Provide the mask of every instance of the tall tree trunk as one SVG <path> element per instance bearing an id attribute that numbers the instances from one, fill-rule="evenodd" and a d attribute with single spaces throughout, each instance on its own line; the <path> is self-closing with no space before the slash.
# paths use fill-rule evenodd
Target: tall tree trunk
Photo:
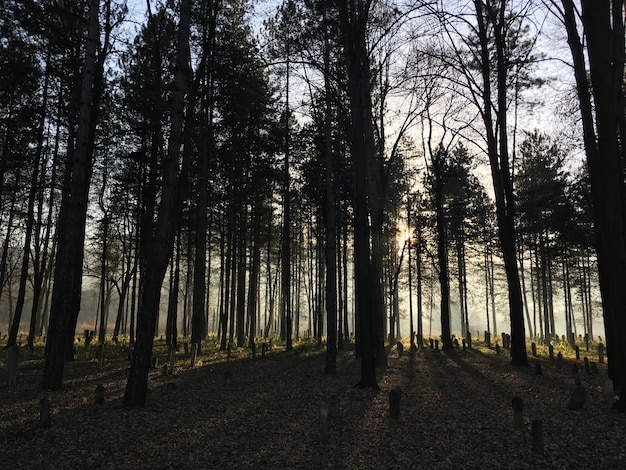
<path id="1" fill-rule="evenodd" d="M 266 291 L 267 295 L 266 296 L 268 300 L 266 303 L 267 316 L 264 327 L 264 338 L 268 338 L 269 336 L 271 326 L 273 322 L 275 301 L 274 300 L 274 295 L 271 260 L 272 258 L 271 254 L 272 240 L 272 226 L 273 214 L 270 208 L 270 213 L 268 225 L 268 240 L 267 245 L 266 268 Z M 311 319 L 310 314 L 308 319 Z"/>
<path id="2" fill-rule="evenodd" d="M 337 349 L 341 351 L 344 349 L 344 342 L 347 337 L 347 326 L 344 325 L 343 313 L 344 309 L 344 292 L 347 288 L 343 281 L 343 275 L 346 268 L 343 264 L 343 254 L 345 247 L 342 246 L 342 241 L 343 223 L 341 213 L 339 212 L 340 202 L 336 210 L 337 218 L 336 241 L 337 255 L 336 259 L 337 273 L 337 325 L 338 329 L 337 336 Z"/>
<path id="3" fill-rule="evenodd" d="M 541 291 L 541 302 L 543 306 L 543 315 L 545 342 L 550 343 L 553 339 L 554 332 L 552 328 L 552 324 L 550 320 L 549 296 L 548 279 L 548 265 L 546 251 L 545 238 L 542 230 L 539 235 L 540 239 L 540 251 L 539 249 L 540 256 L 539 260 L 540 264 L 540 271 L 541 275 L 540 279 Z"/>
<path id="4" fill-rule="evenodd" d="M 191 344 L 197 344 L 199 354 L 202 341 L 206 336 L 205 313 L 206 288 L 207 278 L 206 268 L 207 250 L 207 221 L 208 199 L 208 171 L 209 149 L 212 144 L 210 136 L 211 124 L 205 125 L 201 135 L 205 136 L 199 146 L 198 163 L 199 167 L 196 214 L 195 221 L 195 237 L 194 250 L 195 254 L 193 266 L 193 285 L 191 327 Z M 203 120 L 213 120 L 208 113 L 204 113 Z"/>
<path id="5" fill-rule="evenodd" d="M 39 202 L 39 211 L 35 229 L 35 254 L 33 262 L 34 266 L 33 283 L 33 299 L 29 329 L 28 347 L 31 351 L 34 347 L 34 341 L 38 331 L 37 326 L 44 314 L 45 283 L 50 264 L 48 259 L 53 255 L 50 252 L 50 238 L 52 222 L 51 222 L 54 203 L 53 192 L 51 183 L 50 195 L 48 209 L 47 221 L 42 242 L 38 235 L 43 225 L 42 214 L 44 204 L 43 199 L 44 190 L 41 187 Z M 46 164 L 42 162 L 42 168 L 45 173 Z M 52 174 L 55 175 L 55 162 L 53 166 Z M 51 180 L 54 181 L 54 175 Z"/>
<path id="6" fill-rule="evenodd" d="M 131 232 L 128 239 L 124 236 L 122 255 L 123 267 L 121 286 L 118 290 L 119 296 L 118 308 L 116 318 L 113 334 L 113 341 L 117 343 L 120 332 L 126 335 L 126 323 L 128 311 L 128 295 L 134 273 L 136 268 L 133 264 L 136 258 L 133 254 L 132 245 L 133 236 Z M 127 220 L 125 218 L 124 231 L 128 227 Z"/>
<path id="7" fill-rule="evenodd" d="M 524 312 L 525 310 L 526 321 L 529 331 L 529 337 L 534 338 L 536 333 L 533 331 L 533 327 L 531 322 L 529 309 L 528 306 L 527 294 L 525 280 L 524 253 L 524 249 L 522 245 L 522 240 L 520 240 L 518 247 L 518 256 L 520 273 L 520 277 L 521 287 L 523 294 Z"/>
<path id="8" fill-rule="evenodd" d="M 343 303 L 344 307 L 343 317 L 344 319 L 344 331 L 346 340 L 350 341 L 350 332 L 348 316 L 349 316 L 349 300 L 348 279 L 348 225 L 344 218 L 343 231 L 342 236 L 343 254 L 342 263 L 344 268 L 343 271 L 344 299 Z M 353 317 L 353 327 L 356 321 Z"/>
<path id="9" fill-rule="evenodd" d="M 183 308 L 182 331 L 183 338 L 188 338 L 190 330 L 190 317 L 192 309 L 193 285 L 193 260 L 194 256 L 193 241 L 193 237 L 191 229 L 187 235 L 186 246 L 186 262 L 185 283 L 183 297 Z"/>
<path id="10" fill-rule="evenodd" d="M 572 336 L 575 328 L 574 323 L 573 307 L 571 297 L 571 287 L 569 263 L 569 250 L 567 244 L 564 242 L 563 251 L 562 273 L 563 279 L 564 305 L 567 341 L 571 347 L 575 347 L 575 341 L 572 340 Z"/>
<path id="11" fill-rule="evenodd" d="M 489 288 L 490 271 L 489 264 L 489 255 L 488 253 L 489 249 L 486 245 L 484 255 L 484 263 L 485 279 L 484 277 L 485 285 L 485 304 L 487 332 L 491 336 L 491 330 L 489 312 L 490 299 L 489 294 L 490 289 Z"/>
<path id="12" fill-rule="evenodd" d="M 577 29 L 573 0 L 562 0 L 564 11 L 564 19 L 573 60 L 581 113 L 585 148 L 591 184 L 600 287 L 607 344 L 608 366 L 609 377 L 614 381 L 616 391 L 626 391 L 626 344 L 623 340 L 626 329 L 626 271 L 625 214 L 623 173 L 620 150 L 624 136 L 620 136 L 620 122 L 624 119 L 622 91 L 624 68 L 624 39 L 623 2 L 606 0 L 582 0 L 582 16 L 585 35 L 587 39 L 591 81 L 594 102 L 592 106 L 582 44 Z M 625 409 L 624 401 L 620 400 L 620 408 Z"/>
<path id="13" fill-rule="evenodd" d="M 315 307 L 317 322 L 317 341 L 321 344 L 324 333 L 325 315 L 324 317 L 325 294 L 324 283 L 326 269 L 325 260 L 323 254 L 323 247 L 319 237 L 315 244 L 316 247 L 315 252 L 316 265 L 315 280 Z M 321 234 L 323 230 L 321 217 L 319 216 L 317 224 L 318 226 L 316 232 Z"/>
<path id="14" fill-rule="evenodd" d="M 39 126 L 37 148 L 37 160 L 41 166 L 42 181 L 39 185 L 37 200 L 38 212 L 34 230 L 34 237 L 33 280 L 33 297 L 28 339 L 28 347 L 32 352 L 37 325 L 37 318 L 41 313 L 42 295 L 48 262 L 51 229 L 54 204 L 54 186 L 56 174 L 57 159 L 55 153 L 52 160 L 47 220 L 47 224 L 44 230 L 43 240 L 41 240 L 41 232 L 43 224 L 43 217 L 45 193 L 45 178 L 47 163 L 41 159 L 44 145 L 44 131 L 46 119 L 49 76 L 49 71 L 46 66 L 46 71 L 43 89 L 43 101 Z M 46 61 L 50 61 L 50 50 Z"/>
<path id="15" fill-rule="evenodd" d="M 258 182 L 260 177 L 255 175 L 257 183 L 252 185 L 256 188 L 254 192 L 254 206 L 252 212 L 252 255 L 249 279 L 247 309 L 247 315 L 250 322 L 249 335 L 249 345 L 253 350 L 255 347 L 255 339 L 257 331 L 257 318 L 259 285 L 261 264 L 261 213 L 263 209 L 263 204 L 261 187 L 263 186 L 263 182 Z"/>
<path id="16" fill-rule="evenodd" d="M 552 264 L 551 253 L 548 245 L 547 248 L 547 272 L 548 292 L 549 312 L 550 328 L 553 336 L 558 336 L 556 329 L 555 323 L 554 312 L 554 290 L 553 285 Z M 547 233 L 546 238 L 547 240 Z"/>
<path id="17" fill-rule="evenodd" d="M 38 195 L 39 175 L 43 145 L 44 129 L 48 95 L 49 71 L 46 66 L 42 95 L 41 115 L 37 134 L 38 138 L 36 150 L 33 159 L 31 178 L 27 204 L 27 212 L 21 271 L 18 290 L 18 296 L 7 343 L 7 348 L 15 346 L 25 300 L 26 287 L 29 270 L 29 261 L 31 257 L 31 242 L 34 235 L 38 238 L 33 232 L 40 229 L 40 219 L 35 228 L 35 203 Z M 39 263 L 39 255 L 33 261 L 34 282 L 33 291 L 33 312 L 37 312 L 37 306 L 41 285 L 40 279 L 42 279 Z M 33 349 L 33 334 L 29 334 L 29 349 Z M 34 330 L 35 319 L 31 317 L 31 330 Z M 40 253 L 38 244 L 35 248 L 37 255 Z"/>
<path id="18" fill-rule="evenodd" d="M 102 226 L 102 252 L 100 276 L 100 295 L 101 309 L 100 326 L 98 339 L 100 345 L 104 345 L 107 326 L 107 322 L 105 320 L 105 291 L 107 286 L 107 282 L 106 278 L 108 261 L 108 243 L 109 221 L 109 215 L 105 206 L 104 195 L 106 189 L 108 172 L 106 157 L 105 158 L 103 176 L 103 182 L 99 197 L 99 206 L 103 213 Z"/>
<path id="19" fill-rule="evenodd" d="M 447 238 L 444 218 L 443 197 L 443 186 L 440 175 L 440 169 L 433 168 L 435 183 L 435 209 L 436 217 L 437 247 L 438 273 L 440 288 L 440 307 L 441 329 L 442 349 L 447 350 L 453 349 L 451 337 L 450 314 L 450 288 L 447 247 Z M 439 166 L 440 162 L 434 161 L 433 167 Z"/>
<path id="20" fill-rule="evenodd" d="M 462 338 L 467 338 L 467 323 L 466 319 L 465 296 L 464 288 L 463 265 L 464 262 L 462 244 L 460 234 L 457 234 L 456 247 L 457 265 L 458 270 L 457 275 L 459 302 L 459 308 L 461 327 L 461 334 Z"/>
<path id="21" fill-rule="evenodd" d="M 366 41 L 366 27 L 368 19 L 370 2 L 362 0 L 340 0 L 337 4 L 344 47 L 344 52 L 348 73 L 348 91 L 350 103 L 351 127 L 351 154 L 355 182 L 354 205 L 354 255 L 356 290 L 359 327 L 359 338 L 361 365 L 361 376 L 358 387 L 378 388 L 376 377 L 377 341 L 377 318 L 382 318 L 382 291 L 374 292 L 380 285 L 380 266 L 375 265 L 369 243 L 376 245 L 378 240 L 373 240 L 369 218 L 368 203 L 367 169 L 373 162 L 375 151 L 374 144 L 371 140 L 373 123 L 371 118 L 372 108 L 370 93 L 370 72 Z"/>
<path id="22" fill-rule="evenodd" d="M 179 230 L 176 236 L 176 250 L 170 261 L 170 278 L 168 304 L 166 320 L 166 344 L 171 348 L 176 348 L 177 344 L 177 335 L 178 303 L 179 295 L 180 273 L 181 243 L 181 234 Z"/>
<path id="23" fill-rule="evenodd" d="M 231 271 L 230 276 L 229 295 L 230 302 L 227 307 L 228 309 L 228 322 L 229 326 L 228 339 L 228 345 L 234 345 L 234 338 L 236 325 L 235 324 L 235 316 L 237 305 L 237 296 L 238 264 L 239 248 L 238 239 L 235 230 L 232 235 L 232 245 L 231 254 L 232 258 L 230 263 Z"/>
<path id="24" fill-rule="evenodd" d="M 302 262 L 304 250 L 303 245 L 302 222 L 299 220 L 299 226 L 297 230 L 298 236 L 297 246 L 299 247 L 296 252 L 296 259 L 294 259 L 292 269 L 297 273 L 295 283 L 296 284 L 292 308 L 295 312 L 294 331 L 296 340 L 300 340 L 301 301 L 302 287 L 302 282 L 303 264 Z"/>
<path id="25" fill-rule="evenodd" d="M 291 238 L 290 233 L 291 217 L 290 172 L 290 132 L 289 81 L 290 75 L 289 52 L 287 52 L 286 73 L 285 138 L 283 176 L 283 217 L 282 232 L 281 255 L 282 270 L 281 277 L 281 317 L 283 324 L 281 330 L 285 333 L 283 338 L 286 342 L 286 351 L 292 350 L 292 322 L 291 299 Z M 289 40 L 287 40 L 287 48 L 289 49 Z"/>
<path id="26" fill-rule="evenodd" d="M 239 232 L 237 239 L 238 246 L 237 265 L 237 289 L 236 293 L 237 347 L 245 347 L 246 340 L 245 335 L 245 295 L 246 291 L 245 287 L 246 275 L 247 271 L 246 267 L 246 245 L 248 225 L 247 218 L 247 204 L 243 202 L 240 205 L 241 210 Z"/>
<path id="27" fill-rule="evenodd" d="M 415 258 L 416 266 L 417 288 L 417 345 L 419 349 L 423 349 L 423 341 L 424 337 L 423 326 L 423 294 L 422 289 L 423 283 L 422 260 L 422 235 L 420 221 L 418 215 L 416 225 L 417 237 L 416 254 Z"/>
<path id="28" fill-rule="evenodd" d="M 176 65 L 171 103 L 172 107 L 170 132 L 167 155 L 163 167 L 163 181 L 161 198 L 151 254 L 147 266 L 148 275 L 143 289 L 137 320 L 137 337 L 124 398 L 124 406 L 141 406 L 145 404 L 152 349 L 159 309 L 161 288 L 170 257 L 172 253 L 180 208 L 179 192 L 181 186 L 178 175 L 179 161 L 183 139 L 184 108 L 189 76 L 189 41 L 192 0 L 181 0 L 180 15 L 177 43 Z"/>
<path id="29" fill-rule="evenodd" d="M 102 92 L 103 82 L 104 63 L 110 47 L 111 21 L 111 0 L 105 0 L 103 44 L 98 49 L 99 53 L 95 69 L 95 76 L 92 83 L 93 89 L 92 93 L 93 101 L 91 108 L 90 127 L 87 139 L 88 143 L 86 173 L 89 178 L 85 178 L 86 184 L 74 194 L 81 194 L 81 208 L 76 212 L 81 214 L 80 225 L 81 234 L 74 249 L 81 252 L 74 259 L 80 258 L 80 264 L 76 260 L 76 266 L 73 270 L 73 282 L 76 295 L 73 297 L 69 312 L 70 317 L 66 325 L 66 336 L 65 353 L 67 361 L 74 361 L 74 347 L 75 331 L 81 304 L 82 276 L 82 263 L 84 256 L 84 244 L 89 187 L 93 165 L 93 156 L 95 144 L 95 135 L 97 122 L 100 109 L 100 100 Z M 77 131 L 76 148 L 80 145 L 81 137 Z M 80 128 L 80 113 L 78 127 Z M 56 265 L 55 267 L 55 280 L 56 278 Z M 96 36 L 96 42 L 100 39 Z M 72 173 L 72 183 L 74 178 Z"/>
<path id="30" fill-rule="evenodd" d="M 232 265 L 233 263 L 233 251 L 235 223 L 233 196 L 231 191 L 231 196 L 229 200 L 227 217 L 226 232 L 224 235 L 226 239 L 224 268 L 224 281 L 222 285 L 221 326 L 222 327 L 221 334 L 220 351 L 226 351 L 228 344 L 228 314 L 232 300 L 231 291 L 231 281 L 233 273 Z"/>
<path id="31" fill-rule="evenodd" d="M 465 324 L 465 333 L 464 337 L 466 340 L 468 348 L 471 348 L 472 342 L 471 333 L 469 323 L 468 289 L 467 286 L 467 264 L 465 254 L 465 243 L 464 245 L 465 234 L 461 232 L 461 252 L 460 261 L 461 265 L 459 269 L 462 271 L 461 280 L 461 286 L 462 294 L 461 298 L 463 311 L 463 317 Z"/>
<path id="32" fill-rule="evenodd" d="M 324 49 L 324 75 L 325 97 L 324 130 L 324 164 L 325 197 L 324 212 L 326 248 L 325 252 L 326 268 L 326 302 L 327 324 L 327 341 L 326 350 L 325 373 L 331 375 L 336 374 L 337 336 L 337 248 L 335 193 L 332 160 L 332 138 L 330 72 L 330 58 L 329 31 L 327 20 L 327 7 L 326 2 L 323 7 Z"/>
<path id="33" fill-rule="evenodd" d="M 90 0 L 86 52 L 82 75 L 78 127 L 75 146 L 72 159 L 68 163 L 68 171 L 70 175 L 69 187 L 65 188 L 59 213 L 57 234 L 58 242 L 49 326 L 46 344 L 46 358 L 44 368 L 43 389 L 57 390 L 61 388 L 66 354 L 72 347 L 76 322 L 80 306 L 84 239 L 89 187 L 92 173 L 95 132 L 103 76 L 104 56 L 97 57 L 99 42 L 99 0 Z"/>
<path id="34" fill-rule="evenodd" d="M 498 337 L 497 314 L 495 304 L 495 266 L 493 256 L 493 248 L 490 244 L 489 255 L 489 261 L 490 271 L 489 286 L 491 306 L 493 329 L 493 334 L 496 339 Z"/>
<path id="35" fill-rule="evenodd" d="M 31 253 L 31 243 L 33 234 L 34 220 L 34 205 L 38 182 L 38 177 L 39 161 L 34 161 L 28 198 L 27 207 L 27 213 L 24 242 L 22 254 L 22 260 L 17 299 L 7 342 L 7 348 L 15 346 L 19 329 L 25 300 L 26 288 L 28 278 Z M 38 159 L 37 154 L 33 159 Z"/>
<path id="36" fill-rule="evenodd" d="M 533 305 L 537 309 L 539 321 L 540 340 L 542 343 L 550 340 L 546 340 L 544 325 L 545 314 L 543 308 L 544 303 L 542 293 L 542 281 L 539 254 L 539 250 L 535 244 L 534 249 L 535 268 L 536 272 L 534 287 L 531 283 L 531 291 L 533 294 Z"/>
<path id="37" fill-rule="evenodd" d="M 209 188 L 209 163 L 213 142 L 213 113 L 214 105 L 213 101 L 214 75 L 213 71 L 216 19 L 218 0 L 211 0 L 205 8 L 205 19 L 208 23 L 203 46 L 203 58 L 204 70 L 198 71 L 205 76 L 206 88 L 202 94 L 202 137 L 199 145 L 198 162 L 198 183 L 196 217 L 195 250 L 192 315 L 192 331 L 191 340 L 192 344 L 198 344 L 198 353 L 202 340 L 207 336 L 207 326 L 205 321 L 207 281 L 206 265 L 207 257 L 207 219 Z"/>
<path id="38" fill-rule="evenodd" d="M 528 366 L 524 323 L 522 295 L 517 264 L 517 257 L 515 231 L 515 213 L 512 177 L 509 166 L 508 142 L 506 113 L 507 109 L 507 70 L 505 54 L 506 41 L 505 20 L 505 4 L 502 0 L 498 2 L 499 10 L 490 3 L 483 4 L 483 0 L 474 0 L 478 25 L 484 106 L 481 111 L 485 127 L 488 152 L 494 190 L 500 242 L 508 288 L 511 335 L 511 365 Z M 493 27 L 496 55 L 496 103 L 493 102 L 491 84 L 492 84 L 489 40 L 487 31 L 488 27 Z M 493 115 L 494 104 L 497 110 L 496 120 Z"/>
<path id="39" fill-rule="evenodd" d="M 415 338 L 414 322 L 413 309 L 413 297 L 412 286 L 413 282 L 412 277 L 412 243 L 413 233 L 411 230 L 411 200 L 410 191 L 407 194 L 407 205 L 406 209 L 407 213 L 407 229 L 409 233 L 407 241 L 408 257 L 407 267 L 408 273 L 408 284 L 409 306 L 410 334 L 410 350 L 412 354 L 416 349 Z"/>

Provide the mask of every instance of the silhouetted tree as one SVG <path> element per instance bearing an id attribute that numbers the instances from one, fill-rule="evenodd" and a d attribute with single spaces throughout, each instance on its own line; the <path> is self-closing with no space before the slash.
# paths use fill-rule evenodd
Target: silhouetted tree
<path id="1" fill-rule="evenodd" d="M 576 7 L 572 0 L 562 0 L 560 14 L 567 32 L 568 42 L 572 55 L 582 122 L 584 144 L 591 185 L 600 285 L 609 364 L 609 376 L 614 382 L 616 391 L 623 391 L 626 387 L 626 343 L 622 339 L 626 331 L 626 291 L 623 287 L 626 283 L 626 262 L 624 185 L 623 170 L 623 137 L 626 130 L 623 108 L 624 38 L 623 2 L 607 0 L 596 1 L 582 0 L 580 14 L 590 67 L 587 72 L 585 53 L 579 32 Z M 624 402 L 620 399 L 620 409 L 626 409 Z"/>

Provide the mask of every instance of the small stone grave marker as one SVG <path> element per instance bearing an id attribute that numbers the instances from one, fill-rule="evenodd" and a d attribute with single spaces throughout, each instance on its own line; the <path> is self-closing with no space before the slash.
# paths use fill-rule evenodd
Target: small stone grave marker
<path id="1" fill-rule="evenodd" d="M 229 370 L 228 370 L 224 372 L 223 377 L 223 384 L 224 386 L 228 386 L 231 385 L 232 381 L 232 372 Z"/>
<path id="2" fill-rule="evenodd" d="M 99 384 L 96 388 L 94 394 L 94 400 L 95 404 L 104 404 L 104 390 L 105 390 L 102 384 Z"/>
<path id="3" fill-rule="evenodd" d="M 39 404 L 40 428 L 46 429 L 51 427 L 51 418 L 50 403 L 48 397 L 41 397 Z"/>
<path id="4" fill-rule="evenodd" d="M 517 428 L 523 427 L 523 413 L 524 403 L 521 397 L 516 396 L 512 398 L 513 418 L 513 425 Z"/>
<path id="5" fill-rule="evenodd" d="M 334 418 L 338 416 L 337 398 L 337 394 L 333 393 L 332 393 L 328 395 L 328 399 L 329 413 L 330 418 Z"/>
<path id="6" fill-rule="evenodd" d="M 598 352 L 599 363 L 603 364 L 604 362 L 605 351 L 605 347 L 603 343 L 599 343 L 597 348 Z"/>
<path id="7" fill-rule="evenodd" d="M 16 379 L 18 367 L 19 357 L 19 346 L 15 345 L 6 349 L 6 359 L 7 381 L 9 386 L 12 386 L 16 384 Z"/>
<path id="8" fill-rule="evenodd" d="M 543 425 L 542 420 L 536 419 L 531 422 L 532 441 L 533 451 L 539 454 L 543 453 L 544 449 L 543 432 Z"/>
<path id="9" fill-rule="evenodd" d="M 567 408 L 570 410 L 580 410 L 584 407 L 586 400 L 586 391 L 584 387 L 580 383 L 580 381 L 576 381 L 579 383 L 577 383 L 568 402 Z"/>
<path id="10" fill-rule="evenodd" d="M 389 393 L 389 407 L 390 417 L 393 419 L 399 419 L 400 415 L 401 389 L 399 387 L 392 389 Z"/>
<path id="11" fill-rule="evenodd" d="M 329 422 L 329 408 L 327 400 L 322 399 L 320 403 L 320 438 L 323 444 L 328 442 Z"/>

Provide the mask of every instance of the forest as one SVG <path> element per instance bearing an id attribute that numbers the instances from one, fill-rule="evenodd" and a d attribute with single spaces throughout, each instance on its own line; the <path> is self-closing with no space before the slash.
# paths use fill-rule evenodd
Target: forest
<path id="1" fill-rule="evenodd" d="M 626 247 L 622 132 L 626 132 L 624 105 L 624 2 L 615 0 L 406 0 L 374 2 L 367 0 L 145 0 L 0 0 L 0 296 L 0 325 L 7 381 L 12 385 L 26 360 L 40 357 L 35 388 L 55 392 L 66 386 L 66 371 L 87 349 L 102 367 L 112 347 L 125 352 L 122 406 L 130 409 L 147 405 L 157 348 L 173 372 L 177 355 L 199 363 L 204 355 L 265 357 L 273 346 L 288 353 L 307 345 L 323 353 L 323 375 L 335 376 L 347 350 L 358 360 L 358 388 L 376 390 L 392 354 L 470 350 L 479 344 L 489 352 L 506 350 L 509 366 L 530 366 L 537 347 L 574 351 L 607 350 L 606 374 L 614 387 L 617 410 L 626 409 L 619 396 L 626 384 Z"/>

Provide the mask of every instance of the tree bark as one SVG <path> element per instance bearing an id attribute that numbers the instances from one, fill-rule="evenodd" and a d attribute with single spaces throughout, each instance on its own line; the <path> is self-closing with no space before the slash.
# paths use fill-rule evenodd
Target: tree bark
<path id="1" fill-rule="evenodd" d="M 148 375 L 150 366 L 153 342 L 159 308 L 161 289 L 166 269 L 173 250 L 173 243 L 176 231 L 180 206 L 179 196 L 180 182 L 178 177 L 179 159 L 183 142 L 183 129 L 185 96 L 188 88 L 190 51 L 189 46 L 190 25 L 192 0 L 181 0 L 180 17 L 177 41 L 176 67 L 171 102 L 172 108 L 170 132 L 167 155 L 163 165 L 163 182 L 161 199 L 152 247 L 152 256 L 147 261 L 147 274 L 142 292 L 140 306 L 137 317 L 137 335 L 134 352 L 124 397 L 124 406 L 143 406 L 146 400 Z"/>
<path id="2" fill-rule="evenodd" d="M 370 241 L 374 245 L 368 210 L 368 168 L 374 158 L 375 150 L 372 135 L 372 107 L 370 95 L 370 73 L 368 56 L 366 46 L 366 27 L 368 19 L 370 2 L 362 0 L 340 0 L 337 5 L 339 13 L 344 52 L 348 73 L 348 91 L 350 103 L 351 127 L 351 153 L 353 170 L 355 178 L 354 211 L 354 242 L 356 303 L 359 326 L 359 340 L 361 364 L 361 376 L 358 387 L 378 388 L 376 377 L 377 334 L 377 315 L 382 319 L 383 312 L 381 310 L 382 292 L 374 292 L 380 285 L 380 279 L 372 279 L 373 275 L 380 277 L 380 266 L 375 265 L 370 247 Z"/>
<path id="3" fill-rule="evenodd" d="M 290 115 L 289 98 L 289 80 L 290 76 L 289 53 L 287 51 L 286 75 L 285 134 L 284 160 L 283 173 L 283 216 L 281 250 L 281 261 L 282 265 L 281 280 L 281 317 L 283 324 L 280 331 L 284 331 L 284 336 L 287 351 L 292 350 L 292 322 L 291 299 L 291 236 L 290 232 L 291 218 L 290 172 L 290 130 L 289 119 Z M 287 50 L 289 50 L 289 45 L 287 41 Z"/>
<path id="4" fill-rule="evenodd" d="M 337 339 L 337 249 L 337 232 L 335 199 L 334 176 L 332 161 L 331 97 L 329 65 L 330 61 L 330 47 L 329 42 L 326 4 L 324 4 L 323 11 L 324 43 L 324 74 L 325 96 L 324 131 L 324 156 L 325 202 L 324 207 L 326 248 L 325 252 L 326 260 L 326 302 L 327 324 L 327 341 L 326 350 L 325 373 L 331 375 L 336 373 Z"/>
<path id="5" fill-rule="evenodd" d="M 258 189 L 254 191 L 255 196 L 254 205 L 252 211 L 252 256 L 248 290 L 247 315 L 250 322 L 248 345 L 254 350 L 255 346 L 255 339 L 257 331 L 258 292 L 261 264 L 261 211 L 263 210 L 262 193 L 260 190 L 263 183 L 258 183 L 254 186 Z M 254 175 L 258 182 L 260 176 Z"/>
<path id="6" fill-rule="evenodd" d="M 511 335 L 511 365 L 528 365 L 523 312 L 523 302 L 517 263 L 515 228 L 515 214 L 513 186 L 509 163 L 506 111 L 507 107 L 507 66 L 505 54 L 505 44 L 506 38 L 504 1 L 498 1 L 499 11 L 490 4 L 483 4 L 483 0 L 474 0 L 478 25 L 483 92 L 482 97 L 484 101 L 481 113 L 485 125 L 487 145 L 496 205 L 496 211 L 499 236 L 508 288 Z M 493 29 L 497 61 L 496 68 L 496 103 L 493 102 L 489 40 L 487 30 L 490 25 Z M 497 111 L 495 120 L 492 112 L 494 105 Z"/>
<path id="7" fill-rule="evenodd" d="M 211 0 L 207 7 L 208 23 L 203 48 L 205 70 L 202 71 L 206 78 L 206 88 L 203 93 L 202 108 L 202 138 L 199 145 L 198 160 L 198 186 L 196 216 L 195 250 L 192 315 L 192 344 L 198 344 L 198 352 L 200 352 L 200 344 L 207 334 L 207 326 L 205 321 L 207 281 L 206 265 L 207 257 L 207 217 L 209 193 L 209 162 L 213 145 L 213 93 L 214 79 L 213 66 L 216 19 L 218 0 Z"/>
<path id="8" fill-rule="evenodd" d="M 166 344 L 171 348 L 177 348 L 177 339 L 178 333 L 177 328 L 180 275 L 181 243 L 181 234 L 179 230 L 176 236 L 176 249 L 171 259 L 170 266 L 170 277 L 169 290 L 168 305 L 166 321 Z"/>
<path id="9" fill-rule="evenodd" d="M 451 337 L 450 290 L 450 285 L 448 259 L 448 244 L 445 220 L 444 208 L 443 181 L 445 150 L 440 146 L 434 151 L 430 150 L 432 163 L 431 168 L 432 175 L 435 207 L 437 242 L 437 257 L 439 270 L 438 273 L 440 289 L 440 312 L 441 328 L 442 350 L 452 350 L 453 348 Z"/>
<path id="10" fill-rule="evenodd" d="M 584 142 L 591 185 L 599 277 L 607 345 L 608 373 L 614 384 L 616 392 L 626 390 L 626 344 L 623 340 L 626 329 L 626 275 L 626 249 L 624 224 L 625 218 L 623 173 L 621 162 L 619 124 L 623 117 L 623 102 L 621 90 L 624 70 L 624 41 L 623 2 L 606 0 L 582 0 L 582 16 L 585 35 L 587 39 L 591 81 L 595 108 L 595 120 L 582 43 L 577 28 L 573 0 L 562 0 L 565 26 L 572 55 L 582 118 Z"/>
<path id="11" fill-rule="evenodd" d="M 107 268 L 107 250 L 109 226 L 109 215 L 104 205 L 103 195 L 106 187 L 106 182 L 107 178 L 106 174 L 107 170 L 105 161 L 105 166 L 102 189 L 100 197 L 100 207 L 103 212 L 102 229 L 102 257 L 100 261 L 101 265 L 100 276 L 100 303 L 101 307 L 100 312 L 100 325 L 98 339 L 100 345 L 104 344 L 106 335 L 107 323 L 105 318 L 107 310 L 105 307 L 105 293 L 107 289 L 107 282 L 106 278 Z"/>
<path id="12" fill-rule="evenodd" d="M 46 344 L 46 357 L 44 369 L 43 389 L 57 390 L 61 388 L 66 354 L 71 347 L 81 299 L 83 253 L 88 196 L 93 164 L 92 160 L 104 62 L 104 57 L 97 57 L 99 41 L 99 0 L 90 0 L 86 54 L 82 75 L 78 127 L 75 147 L 72 159 L 68 162 L 70 175 L 69 186 L 64 190 L 58 221 L 58 245 L 55 266 L 55 275 L 50 313 L 50 321 Z"/>
<path id="13" fill-rule="evenodd" d="M 236 303 L 236 315 L 237 347 L 245 348 L 245 322 L 246 278 L 247 271 L 246 254 L 246 247 L 248 227 L 247 204 L 243 201 L 240 202 L 240 220 L 239 231 L 237 239 L 238 246 L 237 263 L 237 280 Z"/>

